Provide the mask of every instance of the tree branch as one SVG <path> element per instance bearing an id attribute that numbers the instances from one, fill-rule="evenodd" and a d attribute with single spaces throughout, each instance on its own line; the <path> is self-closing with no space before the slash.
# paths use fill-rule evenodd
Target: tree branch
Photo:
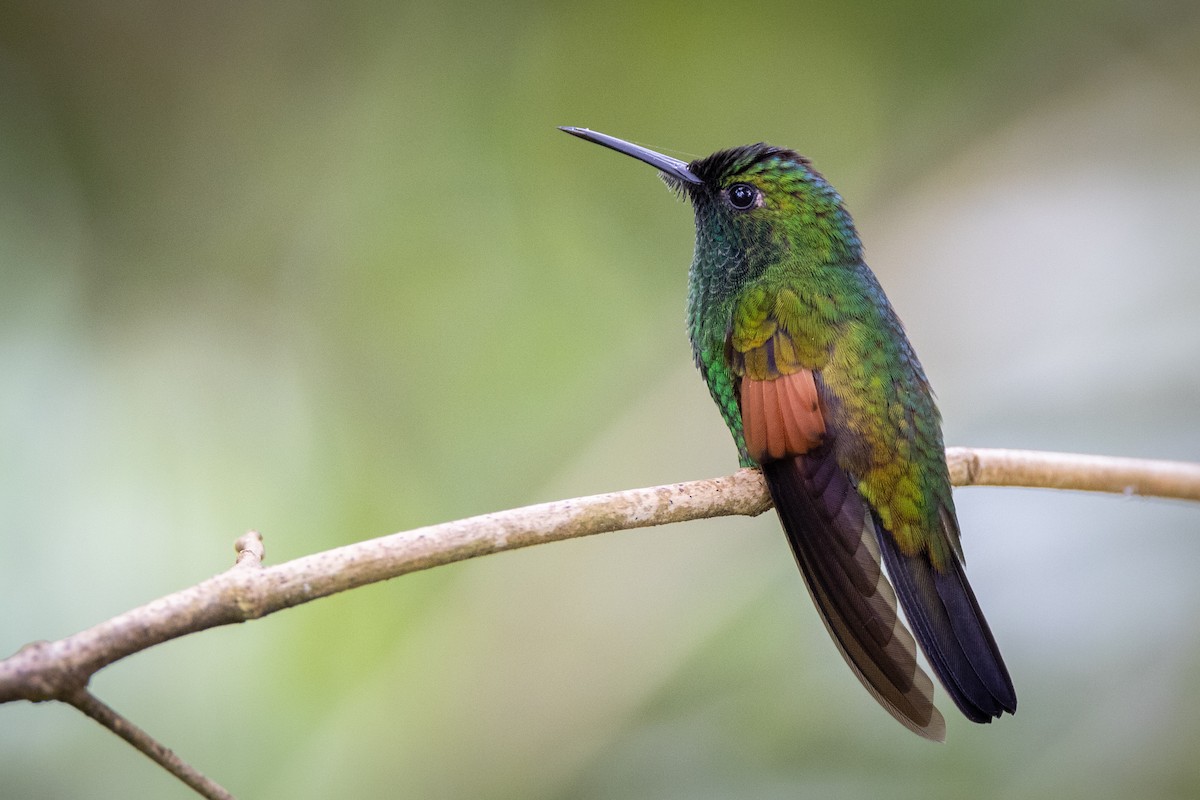
<path id="1" fill-rule="evenodd" d="M 1200 501 L 1200 464 L 1040 451 L 951 447 L 946 452 L 952 483 L 956 486 L 1005 486 L 1077 490 Z"/>
<path id="2" fill-rule="evenodd" d="M 186 763 L 173 752 L 86 690 L 81 690 L 65 701 L 113 732 L 153 760 L 202 796 L 211 800 L 233 800 L 233 795 Z"/>
<path id="3" fill-rule="evenodd" d="M 165 763 L 160 753 L 175 755 L 126 721 L 86 691 L 92 674 L 113 662 L 159 643 L 220 625 L 243 622 L 345 590 L 413 572 L 497 552 L 600 533 L 727 515 L 759 515 L 770 507 L 770 500 L 758 470 L 743 470 L 724 477 L 551 502 L 435 525 L 348 545 L 264 568 L 262 538 L 254 531 L 237 540 L 238 561 L 226 572 L 58 641 L 31 643 L 0 663 L 0 702 L 57 700 L 70 703 L 113 730 L 203 793 L 198 782 L 208 780 L 184 764 L 195 782 Z M 1109 492 L 1200 501 L 1200 464 L 1027 451 L 951 448 L 946 453 L 954 485 L 1002 485 Z M 224 797 L 223 790 L 210 782 L 211 797 Z"/>
<path id="4" fill-rule="evenodd" d="M 86 685 L 92 674 L 111 663 L 164 641 L 220 625 L 243 622 L 351 588 L 487 554 L 594 534 L 727 515 L 759 515 L 771 505 L 758 470 L 743 470 L 724 477 L 551 502 L 439 524 L 348 545 L 264 568 L 262 540 L 254 531 L 237 540 L 238 561 L 232 569 L 59 641 L 31 643 L 0 663 L 0 701 L 67 699 Z M 946 452 L 954 485 L 1002 485 L 1109 492 L 1200 501 L 1200 464 L 1028 451 L 952 448 Z"/>
<path id="5" fill-rule="evenodd" d="M 758 471 L 742 470 L 732 476 L 551 502 L 429 526 L 340 547 L 269 567 L 261 566 L 261 538 L 254 531 L 238 540 L 239 562 L 229 570 L 189 588 L 158 599 L 62 640 L 31 643 L 0 663 L 0 703 L 23 699 L 37 701 L 67 698 L 86 685 L 92 674 L 117 660 L 170 639 L 225 624 L 243 622 L 345 590 L 410 573 L 487 554 L 593 534 L 717 516 L 759 514 L 771 507 Z"/>

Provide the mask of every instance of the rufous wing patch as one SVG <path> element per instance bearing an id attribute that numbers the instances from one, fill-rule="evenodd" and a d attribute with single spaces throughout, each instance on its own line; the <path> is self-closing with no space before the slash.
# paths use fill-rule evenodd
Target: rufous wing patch
<path id="1" fill-rule="evenodd" d="M 743 377 L 740 386 L 740 401 L 745 441 L 749 454 L 759 462 L 803 454 L 820 444 L 825 434 L 825 425 L 820 406 L 814 375 L 811 370 L 801 369 L 791 373 L 764 380 L 759 380 Z"/>

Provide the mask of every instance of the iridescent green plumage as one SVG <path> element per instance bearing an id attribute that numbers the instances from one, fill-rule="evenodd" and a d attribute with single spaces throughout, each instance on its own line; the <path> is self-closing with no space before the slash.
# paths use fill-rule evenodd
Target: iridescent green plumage
<path id="1" fill-rule="evenodd" d="M 931 664 L 956 703 L 971 720 L 983 722 L 1015 709 L 1016 699 L 1006 669 L 962 571 L 962 554 L 936 407 L 924 372 L 877 280 L 864 262 L 858 236 L 837 192 L 798 153 L 761 144 L 722 151 L 687 164 L 589 130 L 564 129 L 657 166 L 668 183 L 693 203 L 696 225 L 696 251 L 689 278 L 688 326 L 696 362 L 736 442 L 742 466 L 761 466 L 808 588 L 842 654 L 869 691 L 903 724 L 929 738 L 942 738 L 945 724 L 931 701 L 931 683 L 916 664 L 913 641 L 896 614 L 896 596 L 878 568 L 881 559 L 888 567 L 904 609 Z"/>

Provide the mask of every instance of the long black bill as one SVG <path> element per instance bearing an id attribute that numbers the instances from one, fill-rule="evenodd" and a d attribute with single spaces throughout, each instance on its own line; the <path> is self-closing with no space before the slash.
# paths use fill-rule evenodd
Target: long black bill
<path id="1" fill-rule="evenodd" d="M 687 163 L 617 138 L 585 128 L 562 126 L 559 130 L 630 156 L 653 166 L 665 174 L 685 183 L 698 185 L 703 182 L 689 170 Z"/>

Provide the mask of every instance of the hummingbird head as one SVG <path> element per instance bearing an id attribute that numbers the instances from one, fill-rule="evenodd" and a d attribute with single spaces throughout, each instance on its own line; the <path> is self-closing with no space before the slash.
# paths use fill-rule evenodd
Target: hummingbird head
<path id="1" fill-rule="evenodd" d="M 696 216 L 697 246 L 694 266 L 703 282 L 715 288 L 733 289 L 784 259 L 796 264 L 816 267 L 858 263 L 862 247 L 840 196 L 805 157 L 793 151 L 761 143 L 723 150 L 687 163 L 634 144 L 588 129 L 563 127 L 565 132 L 623 153 L 658 168 L 666 184 L 691 202 Z"/>

